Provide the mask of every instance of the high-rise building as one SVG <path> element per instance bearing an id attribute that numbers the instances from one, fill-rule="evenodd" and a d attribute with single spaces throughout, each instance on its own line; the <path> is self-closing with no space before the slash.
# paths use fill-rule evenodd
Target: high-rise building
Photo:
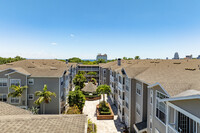
<path id="1" fill-rule="evenodd" d="M 199 59 L 200 59 L 200 55 L 196 58 Z"/>
<path id="2" fill-rule="evenodd" d="M 96 58 L 97 62 L 99 59 L 102 59 L 106 61 L 107 61 L 107 54 L 101 55 L 103 54 L 98 54 Z"/>
<path id="3" fill-rule="evenodd" d="M 178 52 L 175 52 L 173 60 L 174 59 L 179 59 L 179 55 Z"/>
<path id="4" fill-rule="evenodd" d="M 186 59 L 192 59 L 192 55 L 186 55 Z"/>

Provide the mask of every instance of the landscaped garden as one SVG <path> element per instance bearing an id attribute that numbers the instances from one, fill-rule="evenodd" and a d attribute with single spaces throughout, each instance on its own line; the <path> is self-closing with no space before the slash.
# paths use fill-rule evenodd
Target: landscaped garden
<path id="1" fill-rule="evenodd" d="M 110 86 L 106 85 L 100 85 L 99 87 L 98 85 L 97 92 L 99 94 L 103 94 L 103 101 L 99 104 L 96 106 L 97 110 L 97 118 L 98 120 L 107 119 L 114 119 L 114 115 L 111 107 L 109 103 L 105 101 L 105 94 L 109 95 L 109 94 L 111 91 Z"/>

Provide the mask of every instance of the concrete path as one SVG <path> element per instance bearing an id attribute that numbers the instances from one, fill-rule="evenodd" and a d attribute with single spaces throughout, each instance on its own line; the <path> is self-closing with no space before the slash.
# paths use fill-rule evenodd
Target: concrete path
<path id="1" fill-rule="evenodd" d="M 92 121 L 92 122 L 96 123 L 97 127 L 97 133 L 121 133 L 122 129 L 120 129 L 124 126 L 120 121 L 117 115 L 117 108 L 111 103 L 109 98 L 107 99 L 106 97 L 106 100 L 110 103 L 114 113 L 115 114 L 114 119 L 115 120 L 97 120 L 96 113 L 96 105 L 100 103 L 98 102 L 101 100 L 91 101 L 86 101 L 85 105 L 83 109 L 83 113 L 88 115 L 88 119 L 91 119 Z"/>

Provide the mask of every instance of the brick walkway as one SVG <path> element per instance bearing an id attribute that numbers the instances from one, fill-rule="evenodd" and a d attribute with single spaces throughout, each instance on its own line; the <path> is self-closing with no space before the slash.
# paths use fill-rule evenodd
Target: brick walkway
<path id="1" fill-rule="evenodd" d="M 93 101 L 86 101 L 85 105 L 83 109 L 83 113 L 88 115 L 88 118 L 92 120 L 92 122 L 96 123 L 97 127 L 97 133 L 121 133 L 122 130 L 120 129 L 124 126 L 123 125 L 120 121 L 117 115 L 117 108 L 113 105 L 110 103 L 110 99 L 105 99 L 111 104 L 114 114 L 115 114 L 114 119 L 115 120 L 97 120 L 96 113 L 96 105 L 99 104 L 99 100 Z"/>

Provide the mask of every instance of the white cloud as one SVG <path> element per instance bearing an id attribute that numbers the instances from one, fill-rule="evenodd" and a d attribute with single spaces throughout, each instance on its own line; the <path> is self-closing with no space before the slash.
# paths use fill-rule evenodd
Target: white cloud
<path id="1" fill-rule="evenodd" d="M 52 42 L 51 45 L 55 45 L 54 46 L 58 44 L 56 42 Z"/>
<path id="2" fill-rule="evenodd" d="M 70 34 L 70 37 L 74 37 L 75 35 L 74 34 Z"/>

